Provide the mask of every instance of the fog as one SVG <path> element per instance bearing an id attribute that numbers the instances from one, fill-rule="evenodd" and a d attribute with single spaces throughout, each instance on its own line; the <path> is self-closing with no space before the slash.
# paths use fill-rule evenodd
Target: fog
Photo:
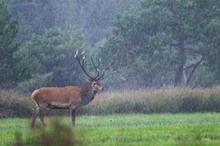
<path id="1" fill-rule="evenodd" d="M 11 0 L 7 1 L 7 2 L 10 9 L 18 20 L 20 24 L 20 28 L 19 32 L 18 39 L 24 41 L 30 40 L 31 35 L 34 33 L 39 34 L 43 34 L 45 30 L 54 27 L 64 28 L 69 27 L 76 27 L 82 30 L 83 34 L 86 39 L 87 43 L 93 46 L 104 38 L 112 33 L 112 23 L 116 15 L 123 13 L 132 9 L 140 7 L 140 1 L 136 0 L 110 0 L 106 1 L 100 0 L 64 0 L 66 1 L 58 0 L 16 0 L 18 1 Z"/>
<path id="2" fill-rule="evenodd" d="M 82 71 L 74 58 L 75 50 L 86 51 L 86 68 L 94 74 L 94 69 L 88 56 L 92 53 L 96 62 L 101 58 L 100 69 L 106 72 L 103 82 L 108 89 L 136 89 L 150 87 L 175 86 L 208 87 L 219 85 L 220 81 L 219 44 L 220 29 L 219 12 L 216 7 L 219 7 L 219 1 L 214 0 L 205 4 L 203 2 L 194 0 L 188 1 L 171 1 L 125 0 L 67 0 L 63 1 L 59 0 L 6 0 L 8 11 L 12 16 L 11 21 L 6 20 L 6 25 L 0 28 L 7 33 L 6 38 L 2 41 L 9 40 L 7 45 L 0 48 L 10 48 L 11 50 L 3 53 L 9 55 L 0 60 L 6 64 L 2 65 L 0 80 L 1 82 L 1 87 L 14 88 L 28 92 L 42 86 L 56 86 L 79 85 L 85 82 Z M 10 24 L 11 29 L 7 30 Z M 10 23 L 14 21 L 19 23 Z"/>

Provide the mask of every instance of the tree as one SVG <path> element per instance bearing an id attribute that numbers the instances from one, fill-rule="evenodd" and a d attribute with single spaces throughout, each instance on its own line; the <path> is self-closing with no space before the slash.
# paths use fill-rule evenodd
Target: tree
<path id="1" fill-rule="evenodd" d="M 204 53 L 206 54 L 206 58 L 208 69 L 214 73 L 215 79 L 219 84 L 220 82 L 220 59 L 219 61 L 220 55 L 220 41 L 219 43 L 220 37 L 220 1 L 217 1 L 213 6 L 211 15 L 213 15 L 207 26 L 206 26 L 201 39 L 203 40 L 204 44 Z"/>
<path id="2" fill-rule="evenodd" d="M 39 34 L 39 35 L 44 33 L 45 29 L 48 29 L 55 26 L 55 15 L 53 6 L 52 6 L 50 1 L 46 0 L 7 0 L 6 3 L 14 15 L 18 17 L 18 19 L 20 27 L 18 34 L 18 38 L 17 38 L 20 42 L 25 43 L 25 42 L 30 40 L 32 33 L 34 33 Z"/>
<path id="3" fill-rule="evenodd" d="M 11 13 L 8 10 L 4 2 L 0 1 L 0 53 L 0 86 L 3 87 L 7 88 L 13 86 L 15 79 L 16 74 L 13 70 L 13 67 L 15 63 L 15 59 L 13 57 L 14 52 L 19 49 L 19 45 L 18 43 L 14 43 L 14 40 L 18 32 L 18 27 L 19 29 L 18 22 L 18 21 L 12 17 Z"/>
<path id="4" fill-rule="evenodd" d="M 192 80 L 193 75 L 201 65 L 205 66 L 210 64 L 213 53 L 219 58 L 219 45 L 219 7 L 220 5 L 218 0 L 163 0 L 165 1 L 157 0 L 150 1 L 148 0 L 143 0 L 142 3 L 143 8 L 140 10 L 135 10 L 118 16 L 113 26 L 113 36 L 107 40 L 103 47 L 99 49 L 101 55 L 105 56 L 106 60 L 105 64 L 110 64 L 111 71 L 118 73 L 118 76 L 123 76 L 127 83 L 132 84 L 136 83 L 140 86 L 156 86 L 164 84 L 183 85 L 188 85 Z M 214 31 L 212 25 L 214 20 L 215 24 Z M 216 66 L 218 61 L 216 59 Z"/>
<path id="5" fill-rule="evenodd" d="M 174 78 L 175 85 L 179 84 L 183 84 L 187 85 L 190 81 L 196 69 L 201 63 L 207 55 L 205 52 L 212 52 L 212 50 L 207 50 L 206 44 L 209 43 L 204 40 L 204 37 L 210 42 L 212 38 L 205 37 L 206 36 L 204 32 L 212 21 L 214 19 L 218 16 L 219 20 L 219 12 L 218 12 L 220 4 L 218 0 L 213 0 L 209 1 L 205 0 L 200 1 L 196 0 L 178 1 L 159 1 L 157 0 L 153 2 L 146 1 L 142 4 L 147 8 L 156 7 L 160 7 L 168 11 L 171 15 L 170 20 L 167 24 L 168 28 L 167 26 L 164 31 L 171 36 L 169 47 L 172 47 L 176 52 L 178 57 L 178 61 L 176 65 L 175 74 L 175 80 Z M 207 51 L 203 50 L 206 49 Z"/>
<path id="6" fill-rule="evenodd" d="M 53 28 L 48 30 L 42 35 L 33 35 L 31 40 L 26 43 L 24 48 L 20 53 L 26 54 L 26 57 L 23 58 L 23 62 L 28 62 L 31 60 L 36 68 L 36 72 L 32 76 L 30 79 L 20 83 L 17 89 L 24 92 L 28 92 L 32 91 L 37 88 L 44 86 L 59 86 L 76 85 L 82 83 L 82 73 L 77 63 L 74 58 L 76 50 L 81 49 L 86 50 L 86 45 L 84 44 L 82 36 L 80 31 L 75 28 L 71 28 L 63 30 L 57 28 Z"/>

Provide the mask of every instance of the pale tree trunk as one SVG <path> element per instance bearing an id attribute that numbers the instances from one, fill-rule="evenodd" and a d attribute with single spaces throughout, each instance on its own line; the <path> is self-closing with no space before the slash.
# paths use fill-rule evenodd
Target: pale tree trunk
<path id="1" fill-rule="evenodd" d="M 183 43 L 180 43 L 178 46 L 179 60 L 180 58 L 179 63 L 179 64 L 176 70 L 175 78 L 174 83 L 175 86 L 187 86 L 191 80 L 193 75 L 193 74 L 199 65 L 200 65 L 204 58 L 203 57 L 202 55 L 201 57 L 196 63 L 192 64 L 187 67 L 184 67 L 186 61 L 186 57 L 185 52 L 186 51 L 183 45 Z"/>
<path id="2" fill-rule="evenodd" d="M 183 42 L 182 42 L 178 44 L 178 50 L 179 62 L 178 66 L 176 70 L 174 84 L 176 86 L 186 86 L 187 82 L 186 83 L 185 77 L 184 66 L 186 58 L 185 54 L 185 50 L 183 46 Z"/>

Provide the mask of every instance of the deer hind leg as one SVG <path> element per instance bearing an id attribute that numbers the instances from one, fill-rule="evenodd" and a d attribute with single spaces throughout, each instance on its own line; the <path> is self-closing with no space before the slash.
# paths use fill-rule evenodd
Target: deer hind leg
<path id="1" fill-rule="evenodd" d="M 37 107 L 34 112 L 32 117 L 31 128 L 34 128 L 36 118 L 39 116 L 41 122 L 44 127 L 46 127 L 44 120 L 44 111 L 47 106 L 47 104 L 42 104 L 44 105 L 39 106 L 41 105 L 37 105 Z"/>
<path id="2" fill-rule="evenodd" d="M 39 107 L 40 111 L 39 109 L 39 117 L 41 122 L 44 127 L 46 127 L 44 120 L 44 110 L 47 108 L 48 104 L 41 104 Z"/>
<path id="3" fill-rule="evenodd" d="M 44 120 L 44 111 L 42 110 L 40 110 L 39 115 L 40 120 L 43 126 L 46 127 Z"/>
<path id="4" fill-rule="evenodd" d="M 35 122 L 36 119 L 39 114 L 40 110 L 40 108 L 38 106 L 34 111 L 32 117 L 31 128 L 34 128 Z"/>

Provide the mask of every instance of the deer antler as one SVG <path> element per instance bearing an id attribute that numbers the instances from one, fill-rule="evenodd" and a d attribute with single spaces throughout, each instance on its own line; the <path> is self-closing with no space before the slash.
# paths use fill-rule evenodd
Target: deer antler
<path id="1" fill-rule="evenodd" d="M 102 75 L 100 76 L 99 68 L 101 61 L 101 59 L 99 59 L 99 61 L 98 65 L 95 65 L 95 63 L 91 54 L 90 53 L 91 58 L 91 61 L 96 72 L 96 73 L 95 77 L 93 77 L 86 72 L 88 71 L 86 71 L 84 66 L 85 54 L 84 56 L 85 51 L 83 51 L 83 52 L 79 54 L 79 52 L 77 49 L 75 56 L 74 54 L 74 58 L 76 58 L 83 71 L 86 75 L 87 76 L 92 79 L 99 80 L 104 76 L 105 72 L 103 71 Z M 81 59 L 82 61 L 82 62 L 80 61 Z"/>
<path id="2" fill-rule="evenodd" d="M 83 71 L 86 75 L 87 76 L 92 79 L 93 77 L 88 74 L 84 67 L 84 62 L 85 58 L 84 53 L 85 53 L 83 50 L 83 52 L 79 54 L 79 52 L 77 49 L 75 56 L 74 54 L 74 59 L 75 57 Z M 82 58 L 82 62 L 81 64 L 81 60 Z"/>
<path id="3" fill-rule="evenodd" d="M 91 58 L 91 62 L 92 62 L 94 69 L 95 67 L 96 72 L 96 76 L 94 77 L 95 79 L 99 77 L 99 69 L 98 68 L 100 64 L 100 60 L 99 59 L 99 64 L 97 65 L 95 65 L 92 55 L 90 53 Z"/>
<path id="4" fill-rule="evenodd" d="M 101 76 L 96 79 L 99 80 L 104 76 L 105 72 L 105 70 L 103 70 L 103 72 Z"/>

